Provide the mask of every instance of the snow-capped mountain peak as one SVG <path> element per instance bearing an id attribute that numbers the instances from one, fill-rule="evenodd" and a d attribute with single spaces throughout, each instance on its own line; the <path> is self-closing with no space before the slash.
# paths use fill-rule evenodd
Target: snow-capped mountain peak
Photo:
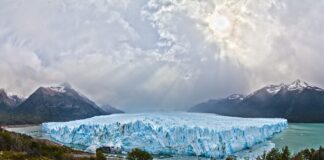
<path id="1" fill-rule="evenodd" d="M 188 111 L 195 112 L 199 112 L 214 113 L 224 115 L 243 117 L 278 117 L 285 118 L 292 122 L 324 122 L 324 118 L 322 113 L 324 113 L 324 91 L 323 89 L 299 80 L 296 80 L 295 82 L 277 85 L 269 85 L 257 90 L 245 97 L 244 97 L 243 101 L 231 100 L 227 97 L 219 100 L 220 101 L 210 101 L 201 103 L 194 106 Z"/>
<path id="2" fill-rule="evenodd" d="M 51 89 L 53 91 L 61 93 L 65 93 L 66 91 L 65 87 L 63 86 L 57 86 L 53 87 L 49 87 L 49 89 Z"/>
<path id="3" fill-rule="evenodd" d="M 0 89 L 0 95 L 1 95 L 8 98 L 12 100 L 21 99 L 26 99 L 24 97 L 11 93 L 6 92 L 4 89 Z"/>
<path id="4" fill-rule="evenodd" d="M 8 93 L 8 97 L 13 100 L 18 104 L 22 103 L 25 99 L 26 101 L 26 97 L 23 97 L 23 96 L 10 93 Z"/>
<path id="5" fill-rule="evenodd" d="M 24 101 L 25 99 L 25 98 L 20 96 L 9 93 L 7 93 L 4 89 L 0 89 L 0 101 L 1 101 L 5 104 L 9 106 L 14 107 L 18 105 Z"/>
<path id="6" fill-rule="evenodd" d="M 273 95 L 277 94 L 280 90 L 285 89 L 287 89 L 289 91 L 301 91 L 306 88 L 313 87 L 311 86 L 307 83 L 298 79 L 296 80 L 290 84 L 283 84 L 283 83 L 279 85 L 271 85 L 263 88 L 267 91 L 267 92 Z"/>
<path id="7" fill-rule="evenodd" d="M 289 91 L 294 90 L 301 90 L 305 88 L 309 87 L 308 83 L 302 81 L 298 79 L 297 80 L 292 83 L 293 84 L 288 85 L 288 90 L 291 90 Z"/>
<path id="8" fill-rule="evenodd" d="M 61 93 L 66 93 L 67 91 L 67 89 L 72 89 L 72 87 L 69 83 L 65 82 L 57 86 L 52 86 L 47 88 L 49 89 L 56 92 Z"/>
<path id="9" fill-rule="evenodd" d="M 282 84 L 279 84 L 281 85 L 271 85 L 267 87 L 266 86 L 266 91 L 271 94 L 276 94 L 286 85 Z"/>

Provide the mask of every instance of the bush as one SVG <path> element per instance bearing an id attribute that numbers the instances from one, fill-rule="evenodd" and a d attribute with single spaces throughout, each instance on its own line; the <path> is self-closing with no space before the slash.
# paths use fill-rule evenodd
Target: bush
<path id="1" fill-rule="evenodd" d="M 80 158 L 74 158 L 72 154 L 78 154 L 79 152 L 66 147 L 61 146 L 48 143 L 44 141 L 33 139 L 32 137 L 20 134 L 14 133 L 9 132 L 1 128 L 0 129 L 0 160 L 8 159 L 13 160 L 75 160 Z M 92 158 L 81 158 L 86 160 L 90 160 Z"/>
<path id="2" fill-rule="evenodd" d="M 148 152 L 140 150 L 141 149 L 136 148 L 134 149 L 129 153 L 128 152 L 127 159 L 128 160 L 153 160 L 153 158 Z"/>
<path id="3" fill-rule="evenodd" d="M 97 149 L 96 152 L 96 160 L 106 160 L 106 158 L 102 151 L 101 151 Z"/>
<path id="4" fill-rule="evenodd" d="M 230 156 L 225 159 L 227 160 L 236 160 L 236 158 L 232 156 Z"/>

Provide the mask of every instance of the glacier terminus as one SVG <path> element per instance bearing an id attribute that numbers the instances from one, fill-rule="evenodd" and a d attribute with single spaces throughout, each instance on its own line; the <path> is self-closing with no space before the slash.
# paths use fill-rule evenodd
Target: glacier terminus
<path id="1" fill-rule="evenodd" d="M 121 152 L 126 153 L 130 151 L 134 148 L 140 148 L 152 154 L 165 155 L 182 155 L 221 158 L 249 148 L 260 143 L 264 142 L 276 134 L 281 132 L 288 127 L 287 120 L 283 119 L 251 118 L 243 118 L 222 116 L 213 114 L 201 113 L 169 112 L 171 113 L 145 113 L 123 114 L 117 114 L 105 116 L 99 116 L 87 119 L 67 122 L 51 122 L 42 124 L 42 131 L 48 135 L 52 139 L 63 144 L 82 146 L 88 151 L 93 152 L 98 148 L 103 147 L 110 147 L 118 150 Z"/>

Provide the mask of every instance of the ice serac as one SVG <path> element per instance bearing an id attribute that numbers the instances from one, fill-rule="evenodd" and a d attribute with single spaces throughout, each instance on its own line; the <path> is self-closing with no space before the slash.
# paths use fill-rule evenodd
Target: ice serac
<path id="1" fill-rule="evenodd" d="M 95 117 L 83 120 L 55 123 L 56 122 L 42 124 L 42 130 L 53 139 L 61 143 L 79 146 L 84 146 L 89 151 L 95 151 L 96 148 L 103 147 L 112 147 L 127 152 L 134 148 L 140 148 L 154 154 L 198 155 L 196 156 L 213 157 L 218 158 L 233 154 L 239 151 L 249 148 L 270 138 L 275 134 L 284 130 L 288 125 L 285 119 L 240 118 L 234 117 L 221 116 L 213 114 L 198 113 L 142 113 L 138 114 L 121 114 Z"/>

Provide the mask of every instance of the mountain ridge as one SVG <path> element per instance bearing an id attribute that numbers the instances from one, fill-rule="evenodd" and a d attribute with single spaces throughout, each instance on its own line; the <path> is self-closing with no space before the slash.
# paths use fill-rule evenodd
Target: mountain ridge
<path id="1" fill-rule="evenodd" d="M 24 98 L 20 97 L 17 95 L 11 95 L 7 93 L 4 89 L 0 89 L 0 111 L 4 111 L 12 109 L 16 107 L 21 104 L 24 100 Z"/>
<path id="2" fill-rule="evenodd" d="M 290 84 L 269 85 L 257 90 L 246 96 L 233 97 L 232 95 L 228 97 L 201 103 L 194 106 L 189 109 L 190 112 L 202 112 L 213 113 L 230 116 L 249 117 L 279 118 L 285 118 L 292 122 L 324 122 L 324 117 L 322 116 L 324 113 L 324 90 L 318 87 L 310 85 L 307 83 L 300 80 L 297 80 Z"/>
<path id="3" fill-rule="evenodd" d="M 45 122 L 56 121 L 67 121 L 88 118 L 95 116 L 112 114 L 116 112 L 120 113 L 123 112 L 113 107 L 112 106 L 110 112 L 106 111 L 84 95 L 73 89 L 71 85 L 65 82 L 64 84 L 56 86 L 44 87 L 40 87 L 35 90 L 28 98 L 23 101 L 18 105 L 4 110 L 0 117 L 0 123 L 11 124 L 37 124 Z"/>

